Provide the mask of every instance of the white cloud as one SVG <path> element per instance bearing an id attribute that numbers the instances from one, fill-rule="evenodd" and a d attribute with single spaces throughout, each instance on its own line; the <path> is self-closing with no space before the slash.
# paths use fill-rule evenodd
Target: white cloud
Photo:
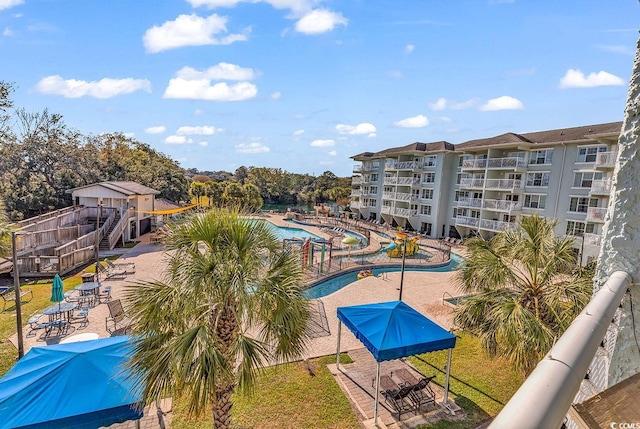
<path id="1" fill-rule="evenodd" d="M 604 71 L 590 73 L 587 77 L 583 72 L 577 69 L 569 69 L 566 73 L 564 77 L 561 78 L 560 84 L 560 88 L 586 88 L 602 86 L 620 86 L 625 85 L 625 82 L 620 78 L 614 75 Z"/>
<path id="2" fill-rule="evenodd" d="M 170 144 L 188 144 L 193 143 L 193 140 L 186 137 L 184 136 L 172 135 L 165 138 L 165 143 Z"/>
<path id="3" fill-rule="evenodd" d="M 251 79 L 255 76 L 253 70 L 249 68 L 243 68 L 236 65 L 225 63 L 221 63 L 203 71 L 196 70 L 190 67 L 184 67 L 176 73 L 176 77 L 171 79 L 162 98 L 211 100 L 216 101 L 239 101 L 253 98 L 258 94 L 256 85 L 245 81 L 230 85 L 225 82 L 220 82 L 212 84 L 211 80 L 240 80 Z"/>
<path id="4" fill-rule="evenodd" d="M 299 130 L 294 131 L 293 135 L 295 136 L 299 136 L 303 134 L 304 134 L 305 131 L 303 129 L 299 129 Z"/>
<path id="5" fill-rule="evenodd" d="M 255 142 L 247 144 L 243 143 L 235 146 L 236 152 L 240 153 L 249 154 L 265 153 L 270 151 L 269 147 L 268 147 L 260 143 Z"/>
<path id="6" fill-rule="evenodd" d="M 194 14 L 189 15 L 181 14 L 173 21 L 167 21 L 160 26 L 155 26 L 147 30 L 143 36 L 143 43 L 147 52 L 154 53 L 185 46 L 226 45 L 239 41 L 247 41 L 247 34 L 230 34 L 221 38 L 213 36 L 227 33 L 226 25 L 229 18 L 214 14 L 208 17 L 204 18 Z M 250 29 L 245 29 L 245 33 L 249 33 Z"/>
<path id="7" fill-rule="evenodd" d="M 428 126 L 429 122 L 427 117 L 423 115 L 416 115 L 418 116 L 411 117 L 394 122 L 395 126 L 406 128 L 420 128 Z"/>
<path id="8" fill-rule="evenodd" d="M 8 27 L 6 27 L 3 32 L 3 36 L 10 37 L 15 35 L 15 33 Z"/>
<path id="9" fill-rule="evenodd" d="M 405 53 L 409 54 L 413 52 L 415 48 L 415 45 L 411 44 L 407 44 L 405 47 Z"/>
<path id="10" fill-rule="evenodd" d="M 273 100 L 277 100 L 281 98 L 281 93 L 279 92 L 275 92 L 270 95 L 270 96 Z"/>
<path id="11" fill-rule="evenodd" d="M 245 81 L 254 79 L 255 75 L 255 71 L 250 68 L 246 68 L 233 64 L 223 62 L 204 70 L 199 70 L 186 66 L 176 72 L 176 77 L 188 80 L 226 80 Z"/>
<path id="12" fill-rule="evenodd" d="M 503 96 L 488 100 L 485 104 L 480 107 L 480 111 L 488 111 L 511 110 L 520 110 L 524 108 L 524 106 L 522 102 L 516 98 L 509 96 Z"/>
<path id="13" fill-rule="evenodd" d="M 176 132 L 177 135 L 213 135 L 217 132 L 223 131 L 221 128 L 217 128 L 213 126 L 180 126 Z"/>
<path id="14" fill-rule="evenodd" d="M 104 99 L 126 94 L 141 90 L 151 93 L 151 82 L 145 79 L 135 79 L 131 78 L 119 79 L 104 78 L 99 81 L 87 81 L 72 79 L 64 80 L 60 75 L 53 75 L 44 78 L 37 83 L 36 90 L 41 93 L 61 95 L 67 98 L 77 98 L 87 96 Z"/>
<path id="15" fill-rule="evenodd" d="M 200 116 L 204 114 L 204 112 L 202 110 L 198 109 L 196 109 L 193 113 L 194 116 Z"/>
<path id="16" fill-rule="evenodd" d="M 337 151 L 333 150 L 329 152 L 328 151 L 328 155 L 333 157 L 337 155 Z"/>
<path id="17" fill-rule="evenodd" d="M 437 111 L 448 109 L 457 110 L 462 110 L 474 107 L 479 103 L 479 98 L 473 98 L 462 102 L 458 102 L 441 97 L 434 103 L 429 103 L 428 105 L 432 110 Z"/>
<path id="18" fill-rule="evenodd" d="M 203 147 L 204 147 L 208 146 L 208 142 L 206 141 L 201 141 L 197 144 L 199 145 Z"/>
<path id="19" fill-rule="evenodd" d="M 135 137 L 135 133 L 133 132 L 128 132 L 123 134 L 126 138 L 130 138 L 131 139 Z"/>
<path id="20" fill-rule="evenodd" d="M 336 125 L 336 129 L 340 134 L 345 135 L 362 135 L 366 134 L 369 137 L 375 137 L 377 132 L 376 128 L 373 124 L 369 123 L 361 123 L 355 126 L 351 125 L 341 124 Z"/>
<path id="21" fill-rule="evenodd" d="M 0 10 L 7 9 L 24 3 L 24 0 L 0 0 Z"/>
<path id="22" fill-rule="evenodd" d="M 305 15 L 296 22 L 295 27 L 296 31 L 306 34 L 319 34 L 331 31 L 338 25 L 347 25 L 348 20 L 342 16 L 342 14 L 333 12 L 325 9 L 315 9 Z"/>
<path id="23" fill-rule="evenodd" d="M 165 132 L 166 131 L 166 127 L 164 126 L 156 126 L 152 127 L 149 127 L 145 129 L 145 132 L 151 134 L 160 134 Z"/>
<path id="24" fill-rule="evenodd" d="M 326 139 L 328 140 L 315 140 L 310 143 L 310 146 L 315 147 L 330 147 L 335 145 L 335 141 L 330 139 Z"/>
<path id="25" fill-rule="evenodd" d="M 267 3 L 276 9 L 290 9 L 294 12 L 305 11 L 309 10 L 311 6 L 311 2 L 308 0 L 186 0 L 194 7 L 204 6 L 210 9 L 219 8 L 232 8 L 241 3 Z"/>

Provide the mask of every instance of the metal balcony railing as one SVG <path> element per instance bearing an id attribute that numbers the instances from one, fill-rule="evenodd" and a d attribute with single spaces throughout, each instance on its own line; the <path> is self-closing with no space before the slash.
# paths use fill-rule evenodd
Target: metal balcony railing
<path id="1" fill-rule="evenodd" d="M 485 184 L 485 188 L 488 189 L 507 190 L 511 190 L 524 189 L 525 182 L 521 180 L 515 179 L 487 179 Z"/>
<path id="2" fill-rule="evenodd" d="M 363 207 L 363 205 L 361 201 L 351 201 L 350 203 L 350 207 L 353 209 L 359 209 Z"/>
<path id="3" fill-rule="evenodd" d="M 461 181 L 460 186 L 464 188 L 477 189 L 482 189 L 484 186 L 484 179 L 474 179 L 464 178 L 466 179 L 461 179 Z"/>
<path id="4" fill-rule="evenodd" d="M 505 211 L 509 212 L 512 211 L 518 211 L 522 209 L 522 204 L 521 202 L 502 200 L 496 200 L 488 199 L 483 201 L 483 208 L 490 210 L 501 211 Z"/>
<path id="5" fill-rule="evenodd" d="M 586 246 L 595 246 L 600 247 L 602 242 L 602 235 L 598 234 L 590 233 L 585 233 L 583 234 L 584 244 Z"/>
<path id="6" fill-rule="evenodd" d="M 481 208 L 482 206 L 482 199 L 476 198 L 460 198 L 457 203 L 458 207 L 462 207 Z"/>
<path id="7" fill-rule="evenodd" d="M 417 210 L 413 210 L 404 208 L 395 208 L 393 213 L 394 215 L 404 217 L 417 216 L 418 212 Z"/>
<path id="8" fill-rule="evenodd" d="M 497 158 L 489 159 L 487 163 L 487 169 L 510 169 L 523 168 L 527 167 L 528 163 L 527 158 L 514 157 L 508 157 L 504 158 Z"/>
<path id="9" fill-rule="evenodd" d="M 353 168 L 353 172 L 355 173 L 359 173 L 363 170 L 363 166 L 361 165 L 354 165 Z"/>
<path id="10" fill-rule="evenodd" d="M 499 232 L 507 230 L 515 229 L 517 225 L 515 222 L 508 222 L 498 221 L 483 219 L 480 223 L 480 228 L 489 230 Z"/>
<path id="11" fill-rule="evenodd" d="M 363 182 L 362 177 L 358 176 L 359 177 L 353 177 L 352 180 L 352 185 L 357 185 L 362 183 Z"/>
<path id="12" fill-rule="evenodd" d="M 465 226 L 470 227 L 477 228 L 479 224 L 479 219 L 477 218 L 465 216 L 457 216 L 455 222 L 456 225 Z"/>
<path id="13" fill-rule="evenodd" d="M 385 177 L 383 181 L 384 184 L 397 184 L 397 177 Z"/>
<path id="14" fill-rule="evenodd" d="M 593 180 L 591 186 L 590 190 L 590 194 L 609 195 L 611 191 L 612 181 L 610 180 Z"/>
<path id="15" fill-rule="evenodd" d="M 358 197 L 362 195 L 362 191 L 360 190 L 352 190 L 351 193 L 351 197 Z"/>
<path id="16" fill-rule="evenodd" d="M 474 159 L 472 160 L 464 160 L 462 164 L 462 168 L 465 169 L 485 169 L 487 165 L 487 160 L 485 159 Z"/>
<path id="17" fill-rule="evenodd" d="M 381 213 L 387 214 L 391 214 L 392 211 L 392 207 L 387 206 L 383 206 L 381 209 Z"/>
<path id="18" fill-rule="evenodd" d="M 396 192 L 383 192 L 383 196 L 382 194 L 383 199 L 395 199 Z"/>
<path id="19" fill-rule="evenodd" d="M 395 198 L 396 200 L 405 201 L 410 201 L 411 197 L 411 194 L 409 193 L 405 193 L 397 192 Z"/>
<path id="20" fill-rule="evenodd" d="M 594 167 L 598 168 L 613 168 L 615 164 L 617 155 L 617 151 L 612 151 L 610 152 L 601 152 L 597 154 Z"/>
<path id="21" fill-rule="evenodd" d="M 587 211 L 586 221 L 589 222 L 598 222 L 603 223 L 607 212 L 607 208 L 591 207 L 589 207 Z"/>

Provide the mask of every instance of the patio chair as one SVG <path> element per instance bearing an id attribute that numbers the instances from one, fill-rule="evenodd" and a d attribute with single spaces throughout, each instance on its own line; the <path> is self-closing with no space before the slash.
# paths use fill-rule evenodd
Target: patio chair
<path id="1" fill-rule="evenodd" d="M 105 287 L 101 289 L 98 295 L 99 304 L 100 303 L 108 302 L 112 300 L 111 291 L 111 286 L 105 286 Z"/>
<path id="2" fill-rule="evenodd" d="M 410 371 L 405 368 L 402 368 L 395 371 L 397 377 L 402 380 L 402 385 L 406 387 L 411 387 L 412 392 L 411 394 L 411 398 L 417 409 L 426 404 L 435 404 L 435 393 L 430 386 L 430 383 L 436 376 L 426 377 L 422 377 L 418 380 Z"/>
<path id="3" fill-rule="evenodd" d="M 123 270 L 118 268 L 115 269 L 111 268 L 107 268 L 105 267 L 101 264 L 97 264 L 98 270 L 101 273 L 105 275 L 105 280 L 113 277 L 122 279 L 126 278 L 127 273 Z"/>
<path id="4" fill-rule="evenodd" d="M 110 315 L 105 319 L 106 329 L 110 334 L 114 334 L 118 331 L 122 331 L 125 333 L 131 328 L 132 322 L 127 318 L 121 303 L 120 299 L 116 299 L 111 301 L 107 303 L 109 310 Z"/>
<path id="5" fill-rule="evenodd" d="M 88 320 L 89 308 L 90 307 L 82 307 L 77 313 L 72 316 L 72 320 L 75 321 L 79 321 L 80 323 L 80 327 L 87 327 L 89 322 Z"/>
<path id="6" fill-rule="evenodd" d="M 109 259 L 105 259 L 105 263 L 106 263 L 109 269 L 120 270 L 124 270 L 126 274 L 134 274 L 136 270 L 135 269 L 135 263 L 131 262 L 115 262 L 115 263 Z"/>
<path id="7" fill-rule="evenodd" d="M 398 419 L 400 420 L 402 415 L 407 412 L 413 412 L 417 414 L 417 409 L 411 396 L 413 388 L 412 386 L 405 386 L 396 391 L 395 389 L 389 390 L 385 390 L 381 392 L 385 398 L 385 402 L 391 406 L 398 415 Z"/>
<path id="8" fill-rule="evenodd" d="M 76 302 L 76 304 L 79 300 L 79 296 L 78 296 L 74 294 L 75 290 L 71 290 L 64 293 L 65 301 L 70 302 Z"/>

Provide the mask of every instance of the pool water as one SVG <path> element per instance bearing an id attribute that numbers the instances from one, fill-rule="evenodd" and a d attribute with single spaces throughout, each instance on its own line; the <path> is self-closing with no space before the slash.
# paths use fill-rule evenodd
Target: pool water
<path id="1" fill-rule="evenodd" d="M 320 237 L 305 230 L 298 228 L 287 227 L 279 226 L 267 221 L 263 221 L 270 227 L 273 229 L 279 239 L 280 240 L 296 238 L 304 239 L 306 240 L 308 238 L 321 240 L 321 237 Z"/>
<path id="2" fill-rule="evenodd" d="M 308 289 L 303 292 L 303 296 L 308 299 L 314 299 L 323 297 L 331 294 L 354 282 L 358 281 L 357 275 L 359 271 L 353 271 L 327 280 Z M 446 266 L 426 268 L 421 268 L 407 267 L 404 271 L 437 272 L 446 272 L 453 271 L 457 266 L 461 259 L 459 256 L 452 254 L 451 261 Z M 376 268 L 372 269 L 373 275 L 376 276 L 382 273 L 395 272 L 401 271 L 401 267 L 385 267 L 383 268 Z"/>

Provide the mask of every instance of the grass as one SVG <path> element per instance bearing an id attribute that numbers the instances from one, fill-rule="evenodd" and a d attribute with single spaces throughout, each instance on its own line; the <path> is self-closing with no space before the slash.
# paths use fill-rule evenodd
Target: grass
<path id="1" fill-rule="evenodd" d="M 234 404 L 232 411 L 234 425 L 239 428 L 269 429 L 286 428 L 334 428 L 357 429 L 361 427 L 356 418 L 349 402 L 327 368 L 327 364 L 335 363 L 335 356 L 329 356 L 311 360 L 306 364 L 302 362 L 280 365 L 266 368 L 252 395 L 243 395 L 236 393 L 233 398 Z M 200 419 L 188 419 L 184 406 L 178 402 L 173 407 L 172 429 L 195 429 L 212 427 L 212 420 L 210 414 Z M 340 358 L 342 363 L 349 363 L 348 356 L 344 355 Z"/>
<path id="2" fill-rule="evenodd" d="M 501 358 L 490 358 L 481 347 L 479 339 L 467 334 L 463 334 L 458 337 L 452 356 L 450 384 L 450 398 L 455 399 L 456 403 L 466 411 L 467 416 L 464 420 L 450 421 L 441 421 L 435 424 L 420 426 L 420 429 L 469 429 L 497 414 L 520 386 L 524 380 L 522 374 L 514 371 L 509 363 Z M 447 351 L 439 351 L 410 358 L 411 362 L 423 373 L 427 375 L 436 375 L 435 382 L 441 386 L 445 383 L 445 369 L 447 358 Z"/>

